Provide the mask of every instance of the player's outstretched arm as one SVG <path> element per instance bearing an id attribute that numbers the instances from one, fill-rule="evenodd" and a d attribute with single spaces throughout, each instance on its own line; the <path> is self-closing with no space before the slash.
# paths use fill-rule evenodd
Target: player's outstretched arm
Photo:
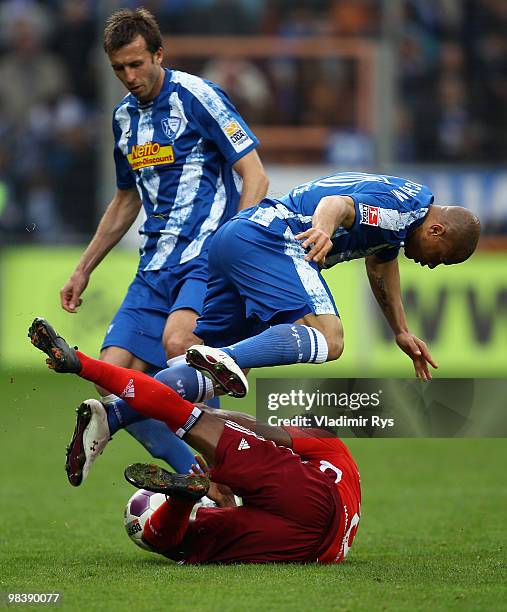
<path id="1" fill-rule="evenodd" d="M 60 292 L 61 307 L 69 313 L 75 313 L 82 302 L 81 296 L 86 288 L 91 274 L 109 252 L 119 241 L 123 237 L 138 215 L 141 206 L 141 202 L 136 189 L 125 190 L 117 189 L 116 193 L 106 210 L 90 243 L 81 257 L 75 270 Z"/>
<path id="2" fill-rule="evenodd" d="M 415 372 L 417 377 L 424 380 L 430 380 L 432 376 L 429 367 L 438 368 L 437 364 L 433 359 L 424 341 L 420 339 L 409 331 L 401 297 L 399 268 L 397 259 L 386 262 L 381 261 L 374 256 L 366 257 L 366 269 L 371 288 L 375 297 L 395 336 L 396 341 L 401 350 L 413 360 Z"/>
<path id="3" fill-rule="evenodd" d="M 258 203 L 266 196 L 267 190 L 269 185 L 269 181 L 258 154 L 254 149 L 240 159 L 233 165 L 233 169 L 242 177 L 242 190 L 238 210 L 242 210 Z"/>

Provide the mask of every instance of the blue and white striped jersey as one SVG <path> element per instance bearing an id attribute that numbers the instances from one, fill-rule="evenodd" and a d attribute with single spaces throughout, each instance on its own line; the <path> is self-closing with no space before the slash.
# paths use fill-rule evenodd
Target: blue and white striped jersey
<path id="1" fill-rule="evenodd" d="M 376 254 L 381 259 L 388 261 L 396 257 L 408 233 L 423 221 L 434 198 L 428 187 L 413 182 L 407 179 L 390 176 L 359 173 L 339 173 L 306 183 L 295 188 L 286 195 L 272 202 L 276 209 L 286 220 L 294 234 L 304 231 L 312 227 L 312 217 L 319 202 L 324 196 L 339 195 L 349 196 L 354 200 L 356 213 L 354 225 L 348 230 L 340 227 L 332 237 L 333 246 L 326 258 L 326 267 L 331 267 L 337 263 Z"/>
<path id="2" fill-rule="evenodd" d="M 130 93 L 113 110 L 114 155 L 118 189 L 129 189 L 136 186 L 143 203 L 147 219 L 141 227 L 140 270 L 156 270 L 170 268 L 186 262 L 206 251 L 209 238 L 213 232 L 236 212 L 241 191 L 241 177 L 231 169 L 233 164 L 257 146 L 258 141 L 223 91 L 213 83 L 183 72 L 165 69 L 165 78 L 160 94 L 151 102 L 142 104 Z"/>

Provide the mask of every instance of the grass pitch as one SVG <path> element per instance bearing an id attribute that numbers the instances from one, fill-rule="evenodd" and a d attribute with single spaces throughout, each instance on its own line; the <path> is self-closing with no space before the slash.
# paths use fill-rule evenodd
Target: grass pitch
<path id="1" fill-rule="evenodd" d="M 139 550 L 127 539 L 122 522 L 123 505 L 133 491 L 121 475 L 126 464 L 148 459 L 147 453 L 126 434 L 116 435 L 82 487 L 74 489 L 69 486 L 63 469 L 65 448 L 74 425 L 74 408 L 91 393 L 89 384 L 70 376 L 59 376 L 43 370 L 42 362 L 39 369 L 0 373 L 0 390 L 2 399 L 1 442 L 1 489 L 2 509 L 0 591 L 62 592 L 62 607 L 71 610 L 309 610 L 507 610 L 506 575 L 506 441 L 501 439 L 437 440 L 348 440 L 362 475 L 364 504 L 358 534 L 347 561 L 340 566 L 262 566 L 192 567 L 178 566 L 162 558 Z"/>

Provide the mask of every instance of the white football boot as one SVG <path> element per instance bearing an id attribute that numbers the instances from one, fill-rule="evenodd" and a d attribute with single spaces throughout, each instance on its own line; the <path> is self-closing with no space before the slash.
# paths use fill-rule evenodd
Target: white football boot
<path id="1" fill-rule="evenodd" d="M 186 359 L 187 363 L 212 379 L 220 389 L 234 397 L 240 398 L 245 396 L 248 392 L 248 382 L 246 376 L 236 362 L 231 357 L 221 350 L 203 345 L 192 345 L 186 352 Z"/>
<path id="2" fill-rule="evenodd" d="M 110 439 L 110 432 L 107 420 L 107 413 L 101 402 L 95 399 L 90 399 L 85 401 L 76 409 L 77 415 L 76 423 L 72 439 L 67 449 L 65 468 L 69 482 L 73 486 L 79 486 L 86 478 L 94 461 L 100 455 Z"/>

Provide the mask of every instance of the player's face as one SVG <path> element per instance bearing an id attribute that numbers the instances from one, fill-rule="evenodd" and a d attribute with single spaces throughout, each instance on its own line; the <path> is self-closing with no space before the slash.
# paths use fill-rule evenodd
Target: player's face
<path id="1" fill-rule="evenodd" d="M 449 249 L 446 241 L 431 234 L 421 233 L 420 235 L 414 236 L 405 244 L 405 254 L 407 258 L 411 259 L 422 266 L 426 266 L 432 269 L 441 264 L 450 265 L 449 256 Z"/>
<path id="2" fill-rule="evenodd" d="M 163 73 L 161 66 L 163 55 L 162 48 L 154 54 L 150 53 L 146 47 L 146 43 L 143 37 L 139 35 L 132 42 L 109 54 L 110 63 L 116 75 L 126 88 L 141 102 L 151 101 L 160 91 L 163 81 Z"/>

